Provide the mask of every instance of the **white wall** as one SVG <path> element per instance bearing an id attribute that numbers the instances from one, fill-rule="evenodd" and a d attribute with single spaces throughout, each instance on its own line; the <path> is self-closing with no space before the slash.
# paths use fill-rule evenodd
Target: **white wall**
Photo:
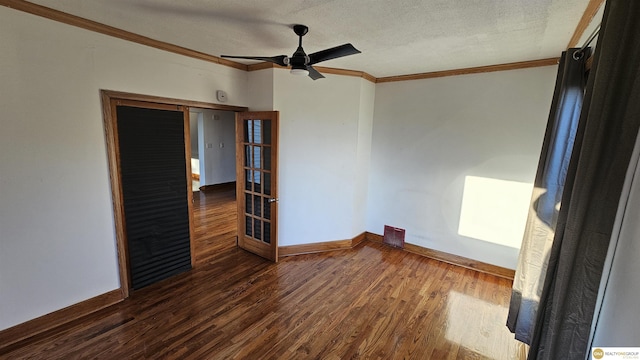
<path id="1" fill-rule="evenodd" d="M 201 132 L 200 159 L 201 174 L 200 181 L 201 186 L 206 185 L 212 185 L 232 182 L 236 180 L 235 129 L 235 113 L 231 111 L 223 111 L 203 109 L 193 110 L 202 114 L 200 125 Z"/>
<path id="2" fill-rule="evenodd" d="M 279 164 L 279 219 L 278 226 L 280 246 L 349 239 L 364 231 L 361 217 L 366 207 L 355 208 L 363 205 L 362 193 L 364 187 L 369 156 L 368 148 L 374 91 L 374 84 L 363 84 L 366 80 L 356 77 L 339 76 L 327 74 L 325 79 L 314 81 L 307 77 L 292 76 L 287 70 L 275 69 L 274 74 L 274 103 L 273 108 L 280 111 Z"/>
<path id="3" fill-rule="evenodd" d="M 375 94 L 376 87 L 374 83 L 364 80 L 360 80 L 360 110 L 356 143 L 356 158 L 354 166 L 355 173 L 353 178 L 354 194 L 354 200 L 352 234 L 356 235 L 365 231 L 367 214 L 368 209 L 367 202 L 372 143 L 372 136 Z"/>
<path id="4" fill-rule="evenodd" d="M 249 111 L 268 111 L 279 110 L 274 108 L 274 71 L 283 71 L 270 68 L 257 71 L 252 71 L 248 73 L 248 81 L 250 85 L 248 91 Z"/>
<path id="5" fill-rule="evenodd" d="M 242 71 L 184 57 L 76 28 L 0 6 L 0 171 L 0 330 L 99 295 L 119 287 L 112 207 L 99 90 L 105 89 L 209 102 L 215 102 L 215 90 L 222 89 L 229 93 L 229 104 L 242 105 L 247 103 L 247 74 Z"/>
<path id="6" fill-rule="evenodd" d="M 198 141 L 199 137 L 198 125 L 199 121 L 199 113 L 190 111 L 190 131 L 191 153 L 191 173 L 200 175 L 199 149 L 199 145 Z"/>
<path id="7" fill-rule="evenodd" d="M 367 231 L 382 235 L 385 224 L 407 229 L 405 242 L 513 269 L 516 265 L 519 245 L 507 246 L 463 236 L 458 233 L 465 179 L 470 176 L 494 180 L 498 184 L 505 180 L 516 184 L 533 182 L 553 92 L 557 66 L 380 84 L 376 86 L 367 218 Z M 482 214 L 498 203 L 503 207 L 510 199 L 503 196 L 498 201 L 487 204 L 487 208 L 472 209 L 471 213 Z M 526 208 L 520 217 L 525 216 L 530 194 L 524 194 L 525 201 L 517 206 Z M 524 220 L 519 218 L 506 219 L 507 223 L 520 221 L 524 227 Z M 521 241 L 521 236 L 512 240 L 518 245 Z"/>
<path id="8" fill-rule="evenodd" d="M 638 182 L 640 171 L 640 164 L 637 160 L 640 156 L 640 145 L 637 141 L 626 178 L 607 256 L 600 287 L 599 302 L 596 308 L 593 322 L 594 330 L 592 341 L 592 347 L 611 347 L 640 346 L 640 313 L 638 309 L 638 294 L 640 294 L 640 264 L 638 260 L 640 256 L 640 224 L 638 220 L 640 216 L 640 186 Z"/>

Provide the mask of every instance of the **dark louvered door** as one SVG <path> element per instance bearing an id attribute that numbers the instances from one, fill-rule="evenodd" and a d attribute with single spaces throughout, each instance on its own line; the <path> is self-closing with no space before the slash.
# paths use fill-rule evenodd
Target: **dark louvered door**
<path id="1" fill-rule="evenodd" d="M 120 169 L 127 244 L 130 281 L 132 289 L 138 289 L 177 274 L 191 269 L 190 215 L 189 208 L 190 194 L 187 173 L 185 138 L 185 118 L 184 111 L 153 109 L 130 106 L 117 106 L 117 121 Z"/>

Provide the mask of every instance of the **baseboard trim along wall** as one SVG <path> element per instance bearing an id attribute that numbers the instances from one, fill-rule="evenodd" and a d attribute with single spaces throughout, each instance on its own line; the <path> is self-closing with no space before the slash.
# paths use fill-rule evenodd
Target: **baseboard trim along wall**
<path id="1" fill-rule="evenodd" d="M 124 299 L 121 289 L 117 289 L 81 302 L 39 317 L 17 325 L 4 330 L 0 331 L 0 355 L 4 349 L 21 341 L 45 332 L 90 314 L 117 303 Z"/>
<path id="2" fill-rule="evenodd" d="M 422 247 L 412 244 L 405 243 L 404 251 L 406 251 L 443 262 L 477 271 L 512 280 L 514 280 L 515 270 L 510 269 L 447 253 Z M 293 256 L 297 255 L 347 249 L 351 249 L 360 243 L 365 240 L 382 243 L 384 236 L 368 232 L 364 232 L 349 240 L 341 240 L 307 244 L 286 246 L 279 247 L 279 257 Z"/>
<path id="3" fill-rule="evenodd" d="M 352 248 L 361 242 L 366 239 L 366 233 L 362 233 L 351 239 L 305 244 L 298 245 L 282 246 L 278 248 L 279 257 L 283 257 L 328 251 L 350 249 Z"/>
<path id="4" fill-rule="evenodd" d="M 209 185 L 204 185 L 200 187 L 200 190 L 203 191 L 222 190 L 227 189 L 235 189 L 236 187 L 236 181 L 231 182 L 217 184 Z"/>
<path id="5" fill-rule="evenodd" d="M 422 247 L 412 244 L 405 243 L 404 250 L 410 252 L 447 263 L 485 273 L 511 280 L 513 280 L 515 275 L 515 270 L 509 269 L 460 256 Z M 369 241 L 383 243 L 383 236 L 377 234 L 366 232 L 366 239 Z"/>

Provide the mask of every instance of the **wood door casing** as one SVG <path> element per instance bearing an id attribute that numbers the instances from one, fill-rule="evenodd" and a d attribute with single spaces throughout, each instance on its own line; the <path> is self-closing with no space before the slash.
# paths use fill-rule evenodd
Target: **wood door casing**
<path id="1" fill-rule="evenodd" d="M 246 107 L 235 106 L 172 98 L 146 95 L 108 90 L 100 90 L 102 105 L 104 126 L 109 168 L 109 174 L 113 204 L 117 257 L 122 298 L 128 298 L 131 290 L 131 281 L 129 271 L 127 242 L 125 233 L 126 229 L 124 215 L 120 173 L 116 110 L 117 105 L 137 106 L 176 110 L 179 106 L 187 108 L 184 117 L 188 117 L 188 107 L 194 107 L 215 110 L 233 111 L 237 112 L 246 111 Z M 185 145 L 187 169 L 190 169 L 190 148 L 188 139 Z M 189 203 L 189 213 L 192 214 L 192 202 L 190 198 Z M 186 118 L 185 123 L 185 129 L 190 125 Z M 194 219 L 190 218 L 190 227 L 192 227 Z M 192 265 L 196 265 L 192 252 Z M 190 178 L 191 174 L 186 172 L 185 177 Z M 186 136 L 190 135 L 189 131 L 185 131 Z M 191 245 L 193 250 L 193 239 Z"/>
<path id="2" fill-rule="evenodd" d="M 278 260 L 277 222 L 278 197 L 277 192 L 277 171 L 279 114 L 276 110 L 268 112 L 241 112 L 236 114 L 236 155 L 238 222 L 238 246 L 255 254 L 275 262 Z"/>

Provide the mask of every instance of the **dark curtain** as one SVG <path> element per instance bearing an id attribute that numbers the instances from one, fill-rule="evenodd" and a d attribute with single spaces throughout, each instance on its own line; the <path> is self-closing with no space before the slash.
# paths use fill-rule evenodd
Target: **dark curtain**
<path id="1" fill-rule="evenodd" d="M 550 255 L 528 359 L 585 359 L 588 351 L 588 342 L 604 261 L 606 256 L 624 180 L 640 124 L 640 4 L 639 0 L 608 0 L 605 6 L 604 16 L 593 66 L 588 82 L 583 108 L 565 184 L 562 202 Z"/>
<path id="2" fill-rule="evenodd" d="M 518 340 L 530 344 L 545 276 L 549 254 L 553 240 L 565 181 L 580 117 L 586 83 L 585 60 L 589 53 L 575 49 L 570 49 L 563 53 L 559 63 L 557 80 L 539 162 L 527 221 L 514 281 L 507 323 L 508 327 Z"/>

